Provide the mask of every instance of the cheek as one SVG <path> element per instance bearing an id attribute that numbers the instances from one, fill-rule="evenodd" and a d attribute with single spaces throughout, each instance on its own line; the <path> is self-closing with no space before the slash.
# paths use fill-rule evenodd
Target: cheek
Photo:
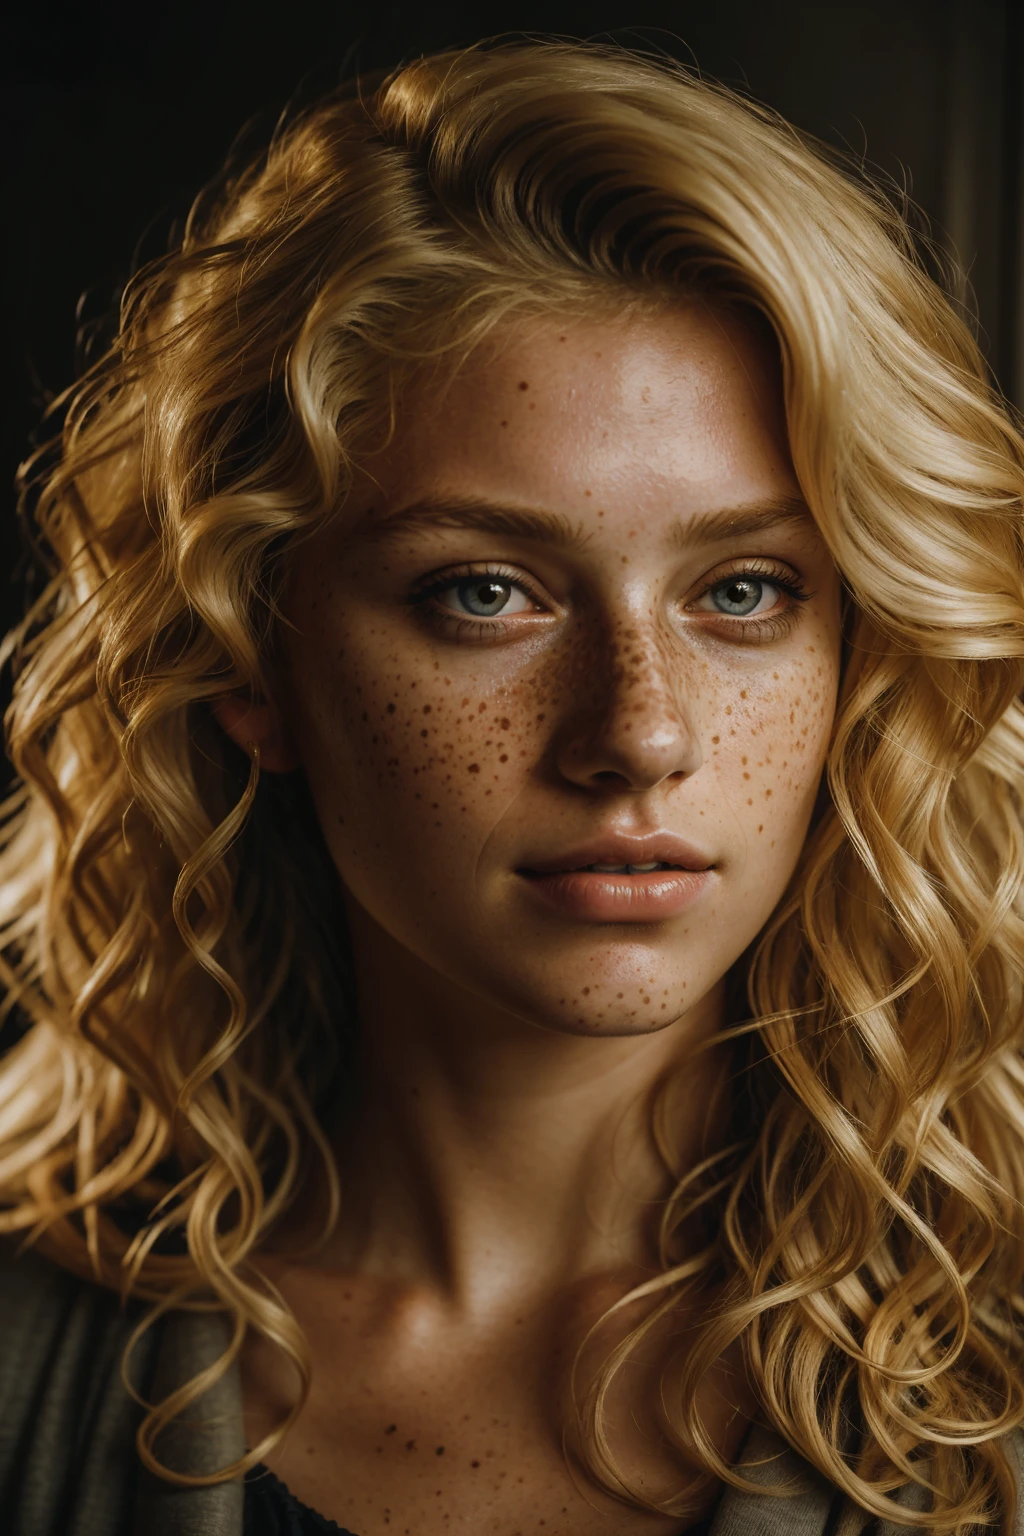
<path id="1" fill-rule="evenodd" d="M 802 840 L 821 780 L 834 714 L 838 670 L 824 649 L 811 645 L 799 657 L 774 667 L 761 684 L 716 690 L 718 701 L 709 746 L 716 777 L 732 812 L 750 839 L 762 840 L 766 848 Z"/>
<path id="2" fill-rule="evenodd" d="M 406 638 L 370 623 L 356 624 L 310 640 L 291 656 L 293 677 L 303 679 L 294 703 L 294 726 L 327 839 L 344 878 L 359 884 L 357 871 L 382 852 L 398 855 L 375 862 L 374 881 L 387 880 L 389 869 L 404 883 L 431 878 L 476 856 L 485 837 L 519 794 L 540 753 L 559 703 L 552 690 L 558 686 L 543 667 L 526 668 L 513 678 L 483 675 L 458 653 L 437 661 L 433 647 L 408 645 Z"/>

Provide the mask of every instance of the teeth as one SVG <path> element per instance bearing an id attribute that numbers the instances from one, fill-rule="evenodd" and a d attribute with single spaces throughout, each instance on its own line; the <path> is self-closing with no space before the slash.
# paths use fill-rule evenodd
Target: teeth
<path id="1" fill-rule="evenodd" d="M 673 866 L 656 861 L 644 864 L 600 865 L 595 864 L 587 867 L 591 872 L 625 874 L 653 872 L 662 869 L 668 869 Z"/>

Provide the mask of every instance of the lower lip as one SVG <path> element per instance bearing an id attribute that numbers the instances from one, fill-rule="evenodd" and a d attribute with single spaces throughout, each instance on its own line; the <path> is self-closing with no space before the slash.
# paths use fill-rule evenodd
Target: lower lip
<path id="1" fill-rule="evenodd" d="M 618 923 L 650 923 L 674 917 L 686 910 L 702 893 L 709 883 L 712 869 L 698 871 L 682 870 L 660 871 L 629 875 L 619 875 L 582 870 L 552 874 L 523 874 L 523 881 L 536 899 L 566 915 L 584 921 Z"/>

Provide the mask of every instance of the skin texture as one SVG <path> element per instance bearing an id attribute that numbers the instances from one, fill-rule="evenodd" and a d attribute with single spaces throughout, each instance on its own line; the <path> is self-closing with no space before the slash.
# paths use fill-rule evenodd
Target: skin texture
<path id="1" fill-rule="evenodd" d="M 687 1521 L 628 1509 L 569 1477 L 559 1447 L 567 1362 L 607 1305 L 659 1271 L 653 1228 L 672 1183 L 649 1137 L 650 1095 L 671 1075 L 676 1168 L 685 1169 L 714 1138 L 723 1056 L 692 1051 L 722 1024 L 723 978 L 772 913 L 796 866 L 820 783 L 839 677 L 839 578 L 800 498 L 787 447 L 776 358 L 761 329 L 723 309 L 693 302 L 656 316 L 532 323 L 473 353 L 451 380 L 423 376 L 404 394 L 395 439 L 364 471 L 342 514 L 296 551 L 284 600 L 283 671 L 273 702 L 254 708 L 224 699 L 220 722 L 273 772 L 303 766 L 347 893 L 367 1061 L 362 1110 L 337 1140 L 345 1207 L 338 1233 L 314 1263 L 265 1262 L 310 1337 L 315 1364 L 311 1396 L 294 1433 L 268 1460 L 299 1496 L 363 1536 L 394 1530 L 577 1533 L 679 1532 Z M 658 921 L 586 920 L 544 906 L 524 871 L 611 832 L 643 836 L 661 831 L 685 837 L 708 866 L 695 900 Z M 693 1317 L 651 1338 L 610 1403 L 624 1467 L 657 1499 L 685 1479 L 656 1411 L 658 1369 Z M 734 1452 L 753 1402 L 735 1360 L 709 1377 L 701 1409 L 725 1454 Z M 254 1342 L 245 1361 L 251 1436 L 258 1437 L 291 1388 L 270 1348 Z M 474 621 L 465 611 L 467 577 L 510 582 L 505 612 Z M 723 591 L 740 577 L 763 582 L 753 618 L 721 612 Z M 633 1305 L 587 1348 L 587 1368 L 644 1313 Z M 795 583 L 801 601 L 771 582 Z"/>

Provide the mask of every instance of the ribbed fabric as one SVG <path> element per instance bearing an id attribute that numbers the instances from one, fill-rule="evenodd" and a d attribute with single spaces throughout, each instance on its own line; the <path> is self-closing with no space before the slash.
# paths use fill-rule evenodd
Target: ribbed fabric
<path id="1" fill-rule="evenodd" d="M 237 1364 L 162 1433 L 155 1446 L 158 1459 L 173 1471 L 196 1476 L 209 1475 L 241 1458 L 245 1453 L 240 1385 Z M 140 1536 L 241 1536 L 244 1488 L 241 1478 L 200 1488 L 183 1487 L 142 1472 L 134 1530 Z M 152 1400 L 159 1401 L 213 1363 L 224 1350 L 230 1334 L 222 1314 L 174 1312 L 162 1320 Z"/>
<path id="2" fill-rule="evenodd" d="M 9 1244 L 0 1246 L 0 1526 L 6 1536 L 117 1536 L 130 1532 L 139 1469 L 133 1439 L 142 1414 L 121 1381 L 122 1357 L 138 1315 L 138 1308 L 121 1309 L 114 1295 L 80 1281 L 30 1252 L 16 1259 Z M 156 1340 L 149 1334 L 132 1354 L 133 1382 L 143 1392 L 148 1389 Z"/>

